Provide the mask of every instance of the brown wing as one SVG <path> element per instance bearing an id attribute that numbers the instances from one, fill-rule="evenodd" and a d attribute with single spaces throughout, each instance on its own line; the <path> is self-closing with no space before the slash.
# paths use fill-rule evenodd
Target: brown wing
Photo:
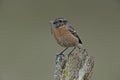
<path id="1" fill-rule="evenodd" d="M 80 38 L 77 33 L 73 27 L 69 25 L 68 28 L 71 33 L 76 37 L 78 38 L 80 44 L 82 44 L 82 42 Z"/>

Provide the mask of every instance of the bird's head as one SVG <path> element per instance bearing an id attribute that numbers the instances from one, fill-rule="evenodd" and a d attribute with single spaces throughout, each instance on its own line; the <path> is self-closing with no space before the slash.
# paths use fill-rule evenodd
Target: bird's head
<path id="1" fill-rule="evenodd" d="M 51 24 L 55 25 L 56 28 L 58 28 L 62 26 L 67 24 L 68 20 L 67 22 L 67 19 L 63 18 L 58 18 L 50 22 Z"/>

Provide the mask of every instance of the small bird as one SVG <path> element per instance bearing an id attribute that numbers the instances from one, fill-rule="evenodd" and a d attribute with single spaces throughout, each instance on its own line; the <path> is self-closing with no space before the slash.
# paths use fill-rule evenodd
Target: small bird
<path id="1" fill-rule="evenodd" d="M 82 42 L 80 38 L 75 30 L 69 23 L 67 19 L 63 18 L 58 18 L 54 20 L 52 20 L 50 21 L 51 27 L 51 32 L 54 36 L 57 42 L 60 46 L 65 47 L 65 49 L 59 53 L 62 54 L 63 54 L 64 50 L 65 51 L 70 47 L 74 47 L 70 53 L 69 52 L 69 56 L 75 49 L 77 47 L 80 49 L 82 49 Z"/>

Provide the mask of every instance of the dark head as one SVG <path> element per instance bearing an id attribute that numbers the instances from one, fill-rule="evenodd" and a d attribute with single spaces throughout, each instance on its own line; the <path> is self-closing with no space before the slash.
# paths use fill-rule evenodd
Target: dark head
<path id="1" fill-rule="evenodd" d="M 54 20 L 53 23 L 57 29 L 58 28 L 61 26 L 66 25 L 68 21 L 66 20 L 68 19 L 62 18 L 58 18 Z"/>

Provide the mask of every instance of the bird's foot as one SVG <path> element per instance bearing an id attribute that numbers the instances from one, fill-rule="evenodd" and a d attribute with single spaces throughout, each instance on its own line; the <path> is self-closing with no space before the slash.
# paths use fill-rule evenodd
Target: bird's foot
<path id="1" fill-rule="evenodd" d="M 59 53 L 55 56 L 59 57 L 57 56 L 64 56 L 64 54 L 62 53 Z"/>
<path id="2" fill-rule="evenodd" d="M 67 55 L 68 57 L 69 58 L 72 54 L 72 52 L 71 52 Z"/>

